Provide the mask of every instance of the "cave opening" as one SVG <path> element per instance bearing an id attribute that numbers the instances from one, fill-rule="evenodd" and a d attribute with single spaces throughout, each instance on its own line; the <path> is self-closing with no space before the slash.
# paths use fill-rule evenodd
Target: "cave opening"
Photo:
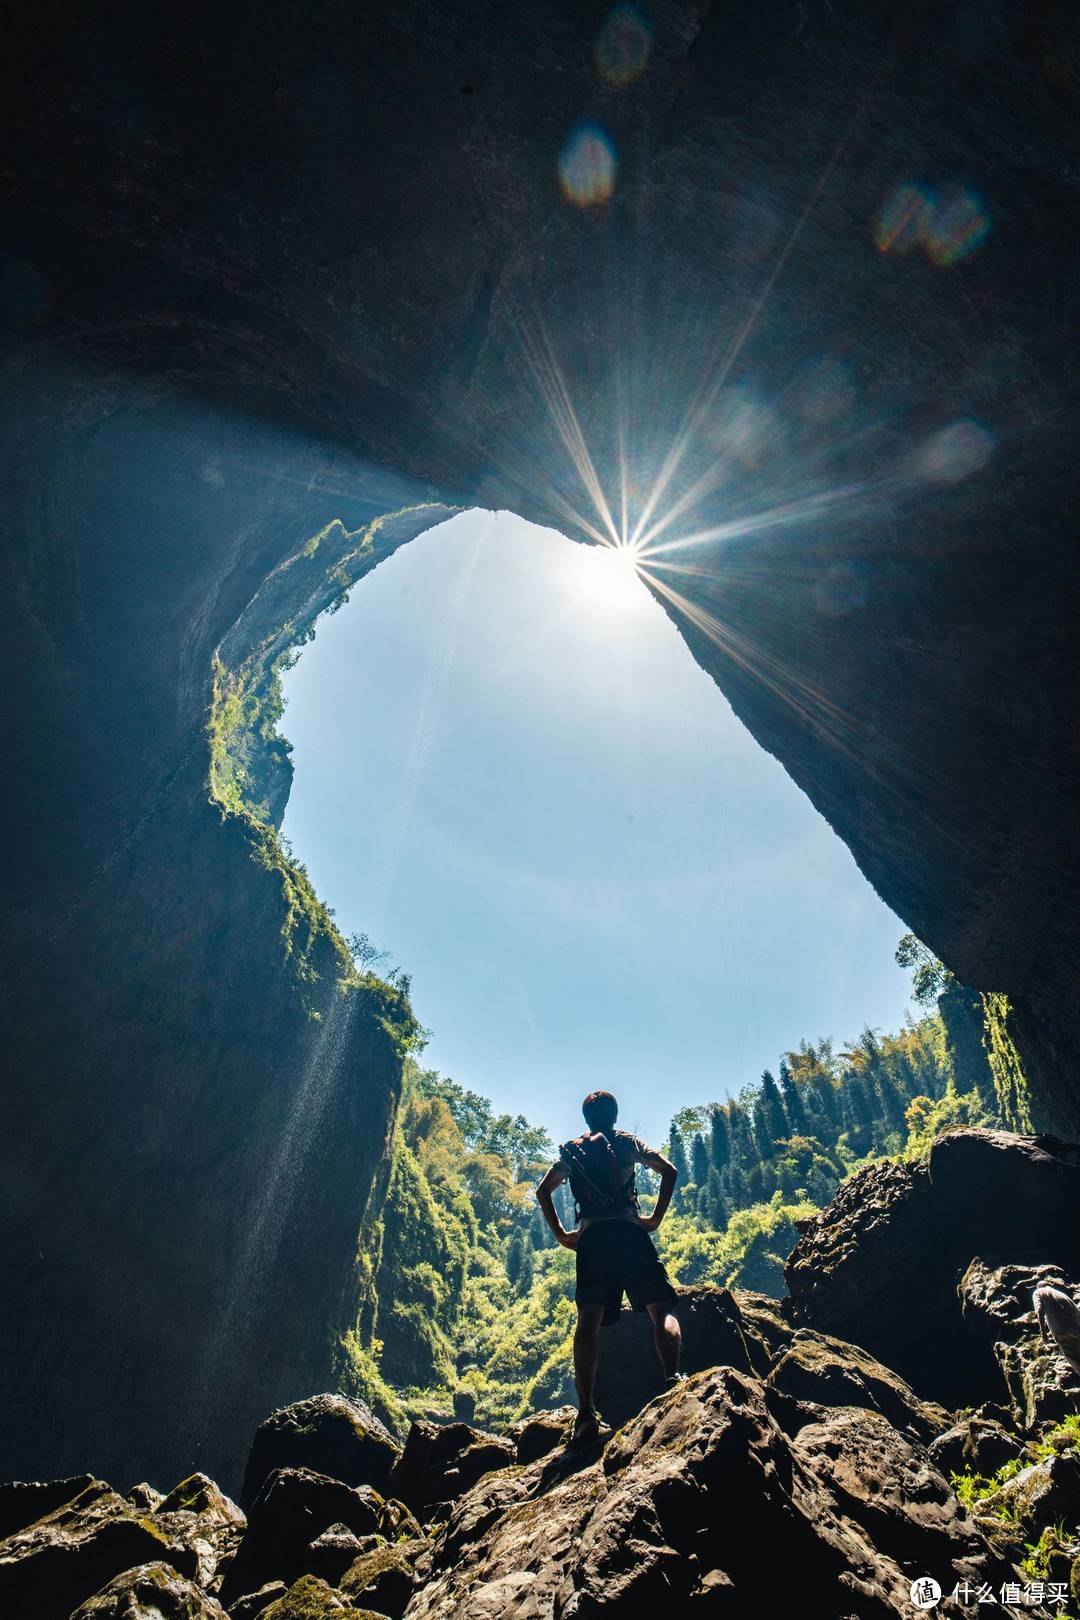
<path id="1" fill-rule="evenodd" d="M 624 1125 L 663 1143 L 674 1109 L 735 1094 L 802 1039 L 854 1039 L 864 1026 L 898 1029 L 909 1008 L 910 981 L 892 955 L 904 926 L 875 893 L 846 848 L 775 759 L 750 736 L 636 569 L 630 549 L 581 545 L 508 513 L 471 509 L 444 519 L 367 573 L 344 611 L 323 615 L 313 644 L 282 673 L 282 721 L 295 771 L 282 825 L 283 840 L 364 960 L 408 975 L 415 1013 L 431 1030 L 423 1061 L 563 1140 L 586 1092 L 601 1085 L 622 1097 Z"/>

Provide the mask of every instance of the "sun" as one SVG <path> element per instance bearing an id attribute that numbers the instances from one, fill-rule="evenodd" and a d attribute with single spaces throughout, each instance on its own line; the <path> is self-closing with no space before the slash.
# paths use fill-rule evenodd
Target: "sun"
<path id="1" fill-rule="evenodd" d="M 612 615 L 628 614 L 638 610 L 649 599 L 639 574 L 639 551 L 630 544 L 608 544 L 581 548 L 575 571 L 575 590 L 580 602 L 596 612 Z"/>

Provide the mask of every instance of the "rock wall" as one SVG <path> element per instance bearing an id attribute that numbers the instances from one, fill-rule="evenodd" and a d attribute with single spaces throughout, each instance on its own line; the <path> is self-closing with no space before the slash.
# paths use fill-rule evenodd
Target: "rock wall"
<path id="1" fill-rule="evenodd" d="M 1078 741 L 1071 715 L 1075 377 L 1063 339 L 1076 314 L 1075 16 L 1067 5 L 798 6 L 656 8 L 648 69 L 631 85 L 603 77 L 593 50 L 602 12 L 550 0 L 505 16 L 482 5 L 277 8 L 117 6 L 106 15 L 42 0 L 7 52 L 1 168 L 8 198 L 0 294 L 4 339 L 4 635 L 14 699 L 6 752 L 4 942 L 4 1236 L 11 1292 L 0 1362 L 15 1369 L 13 1471 L 142 1470 L 144 1455 L 188 1463 L 191 1410 L 215 1387 L 206 1442 L 238 1393 L 252 1411 L 325 1383 L 327 1345 L 344 1321 L 358 1221 L 379 1177 L 397 1072 L 380 1018 L 356 988 L 335 1002 L 340 957 L 320 923 L 301 979 L 288 952 L 290 883 L 208 800 L 206 742 L 215 653 L 279 566 L 333 519 L 349 530 L 418 500 L 504 505 L 586 540 L 606 532 L 601 489 L 641 507 L 666 466 L 673 472 L 654 513 L 713 536 L 691 554 L 701 573 L 650 576 L 698 660 L 840 834 L 881 894 L 969 985 L 1009 996 L 1038 1126 L 1068 1133 L 1080 1123 L 1076 948 Z M 275 1164 L 325 1040 L 342 1023 L 342 1059 L 325 1102 L 343 1148 L 328 1165 L 321 1129 L 304 1138 L 298 1225 L 265 1263 L 255 1316 L 232 1304 Z M 879 250 L 882 201 L 917 176 L 985 192 L 989 238 L 963 261 Z M 557 159 L 578 122 L 600 120 L 618 158 L 611 201 L 582 210 L 559 189 Z M 735 385 L 786 423 L 784 447 L 712 476 Z M 791 403 L 823 362 L 841 379 L 841 420 L 800 440 Z M 961 478 L 939 435 L 973 422 L 987 463 Z M 730 531 L 746 512 L 785 517 Z"/>

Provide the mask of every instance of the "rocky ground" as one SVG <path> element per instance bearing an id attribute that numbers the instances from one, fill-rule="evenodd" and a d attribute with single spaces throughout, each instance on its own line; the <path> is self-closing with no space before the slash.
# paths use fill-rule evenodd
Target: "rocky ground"
<path id="1" fill-rule="evenodd" d="M 885 1264 L 890 1234 L 910 1245 L 926 1175 L 863 1174 L 865 1248 L 857 1240 L 855 1182 L 805 1233 L 789 1264 L 808 1286 L 782 1301 L 739 1290 L 689 1288 L 680 1301 L 688 1378 L 672 1391 L 651 1392 L 651 1349 L 631 1313 L 605 1337 L 603 1407 L 618 1426 L 589 1450 L 567 1447 L 572 1409 L 534 1414 L 496 1435 L 462 1423 L 414 1423 L 402 1445 L 362 1404 L 324 1393 L 271 1414 L 253 1439 L 239 1506 L 199 1474 L 164 1495 L 144 1482 L 122 1494 L 94 1477 L 0 1486 L 0 1612 L 17 1620 L 441 1620 L 581 1620 L 607 1613 L 794 1614 L 820 1620 L 875 1620 L 916 1613 L 911 1583 L 929 1576 L 943 1589 L 936 1613 L 1077 1616 L 1080 1604 L 1080 1376 L 1040 1336 L 1029 1305 L 1034 1282 L 1061 1270 L 1073 1229 L 1052 1193 L 1071 1198 L 1074 1156 L 1050 1143 L 971 1131 L 959 1145 L 978 1185 L 1015 1157 L 1029 1194 L 1014 1215 L 1022 1251 L 966 1255 L 949 1299 L 927 1294 L 913 1301 L 930 1349 L 939 1325 L 951 1356 L 966 1344 L 980 1403 L 944 1405 L 861 1345 L 828 1332 L 818 1319 L 851 1298 L 852 1275 L 870 1250 Z M 923 1232 L 925 1241 L 964 1252 L 955 1224 Z M 1008 1214 L 994 1206 L 993 1237 L 1007 1236 Z M 1043 1208 L 1043 1234 L 1033 1228 L 1032 1207 Z"/>

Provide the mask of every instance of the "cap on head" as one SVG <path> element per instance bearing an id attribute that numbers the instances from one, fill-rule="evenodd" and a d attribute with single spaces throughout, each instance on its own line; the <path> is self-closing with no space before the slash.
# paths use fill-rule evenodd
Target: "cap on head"
<path id="1" fill-rule="evenodd" d="M 585 1099 L 582 1105 L 583 1116 L 590 1130 L 609 1130 L 614 1126 L 618 1111 L 617 1101 L 612 1093 L 602 1090 L 591 1092 Z"/>

